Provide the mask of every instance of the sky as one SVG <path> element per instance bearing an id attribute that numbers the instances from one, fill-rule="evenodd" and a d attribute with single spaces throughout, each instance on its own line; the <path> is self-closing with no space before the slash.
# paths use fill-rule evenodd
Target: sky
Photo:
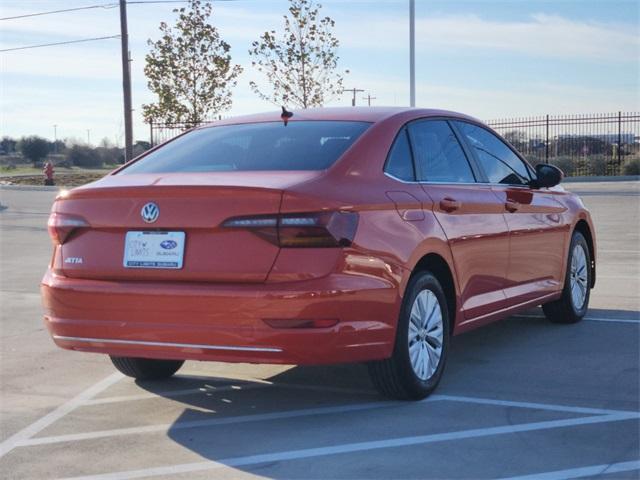
<path id="1" fill-rule="evenodd" d="M 640 110 L 640 0 L 416 0 L 416 80 L 417 106 L 461 111 L 484 120 L 550 114 L 596 113 Z M 55 124 L 57 138 L 97 144 L 104 138 L 121 146 L 124 138 L 120 39 L 0 53 L 0 135 L 20 136 L 35 134 L 53 139 Z M 409 105 L 408 0 L 322 0 L 322 13 L 336 20 L 335 34 L 340 41 L 340 68 L 349 70 L 344 87 L 364 89 L 364 94 L 358 94 L 358 104 L 364 104 L 363 95 L 375 97 L 371 105 Z M 215 0 L 212 22 L 231 46 L 233 60 L 245 68 L 233 92 L 233 107 L 225 116 L 273 110 L 274 106 L 259 99 L 247 85 L 258 75 L 249 62 L 248 47 L 263 31 L 282 28 L 282 15 L 287 13 L 288 0 Z M 0 49 L 119 34 L 118 8 L 100 8 L 82 11 L 0 21 Z M 147 39 L 158 39 L 160 21 L 173 22 L 178 3 L 128 5 L 128 17 L 132 70 L 135 140 L 149 140 L 149 128 L 141 119 L 141 105 L 155 101 L 144 76 L 144 58 L 148 50 Z M 112 4 L 115 0 L 1 0 L 0 17 L 99 4 Z M 328 105 L 351 105 L 351 93 L 334 98 Z"/>

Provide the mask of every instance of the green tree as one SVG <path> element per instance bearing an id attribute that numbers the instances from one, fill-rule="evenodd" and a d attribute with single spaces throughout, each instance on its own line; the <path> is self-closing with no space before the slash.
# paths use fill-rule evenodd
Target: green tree
<path id="1" fill-rule="evenodd" d="M 250 82 L 250 87 L 260 98 L 279 105 L 291 105 L 303 108 L 320 106 L 343 91 L 343 76 L 350 71 L 338 72 L 338 52 L 339 42 L 333 33 L 335 22 L 329 17 L 320 17 L 321 5 L 313 0 L 290 0 L 289 14 L 284 16 L 284 28 L 280 36 L 273 30 L 264 32 L 257 41 L 253 42 L 249 52 L 252 58 L 252 66 L 264 75 L 271 88 L 268 92 L 253 81 Z"/>
<path id="2" fill-rule="evenodd" d="M 189 6 L 173 10 L 180 15 L 172 28 L 162 21 L 160 25 L 161 38 L 157 41 L 147 40 L 152 49 L 146 56 L 145 74 L 148 80 L 148 88 L 158 96 L 156 103 L 143 105 L 143 114 L 146 121 L 170 123 L 181 122 L 195 124 L 232 107 L 231 88 L 236 85 L 236 78 L 242 71 L 241 66 L 232 64 L 230 53 L 230 45 L 222 40 L 216 27 L 207 22 L 212 14 L 212 5 L 198 0 L 189 0 Z"/>
<path id="3" fill-rule="evenodd" d="M 15 152 L 17 143 L 17 141 L 10 137 L 4 135 L 0 141 L 0 154 L 5 154 L 7 155 Z"/>
<path id="4" fill-rule="evenodd" d="M 19 149 L 23 156 L 31 161 L 36 168 L 40 167 L 43 159 L 49 154 L 49 142 L 44 138 L 37 136 L 30 136 L 28 137 L 23 137 L 19 143 Z"/>

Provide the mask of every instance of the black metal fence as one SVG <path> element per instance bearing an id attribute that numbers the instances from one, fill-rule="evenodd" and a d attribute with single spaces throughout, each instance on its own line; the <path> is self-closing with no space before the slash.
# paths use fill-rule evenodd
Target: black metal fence
<path id="1" fill-rule="evenodd" d="M 191 128 L 198 126 L 201 123 L 178 122 L 180 123 L 164 123 L 150 122 L 149 126 L 150 130 L 150 143 L 152 147 L 168 140 Z"/>
<path id="2" fill-rule="evenodd" d="M 624 175 L 640 175 L 640 112 L 618 112 L 608 114 L 556 115 L 490 120 L 485 122 L 502 135 L 533 163 L 551 163 L 561 168 L 567 176 Z M 188 129 L 199 125 L 194 123 L 150 123 L 150 143 L 155 145 L 170 139 Z"/>
<path id="3" fill-rule="evenodd" d="M 561 168 L 567 176 L 581 176 L 638 174 L 640 170 L 640 112 L 618 112 L 617 113 L 556 116 L 549 115 L 533 117 L 492 120 L 485 122 L 501 134 L 533 163 L 551 163 Z"/>

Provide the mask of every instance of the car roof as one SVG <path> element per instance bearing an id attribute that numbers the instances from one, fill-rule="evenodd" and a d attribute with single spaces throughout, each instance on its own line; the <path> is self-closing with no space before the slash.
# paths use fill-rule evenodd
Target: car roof
<path id="1" fill-rule="evenodd" d="M 318 121 L 322 120 L 337 121 L 359 121 L 376 123 L 398 115 L 405 117 L 409 120 L 413 118 L 436 117 L 447 117 L 464 119 L 479 122 L 479 120 L 464 114 L 447 110 L 400 107 L 329 107 L 292 110 L 293 115 L 289 121 L 300 121 L 305 120 Z M 209 126 L 229 125 L 249 123 L 281 121 L 281 110 L 262 113 L 233 117 L 205 124 L 201 128 Z"/>

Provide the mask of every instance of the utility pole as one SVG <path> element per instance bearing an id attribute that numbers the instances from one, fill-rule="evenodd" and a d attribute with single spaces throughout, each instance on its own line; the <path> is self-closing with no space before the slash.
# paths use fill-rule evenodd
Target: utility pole
<path id="1" fill-rule="evenodd" d="M 342 91 L 347 92 L 351 92 L 353 95 L 352 102 L 352 106 L 355 107 L 356 105 L 356 96 L 358 92 L 364 92 L 364 90 L 362 89 L 352 88 L 354 89 L 345 89 Z"/>
<path id="2" fill-rule="evenodd" d="M 410 34 L 410 105 L 412 108 L 416 106 L 416 96 L 415 73 L 415 0 L 409 0 L 410 20 L 410 29 L 409 27 Z"/>
<path id="3" fill-rule="evenodd" d="M 53 125 L 54 131 L 54 154 L 57 154 L 57 124 L 55 124 Z"/>
<path id="4" fill-rule="evenodd" d="M 87 143 L 90 147 L 90 129 L 85 130 L 87 131 Z"/>
<path id="5" fill-rule="evenodd" d="M 120 12 L 121 38 L 122 73 L 123 77 L 124 116 L 125 136 L 125 163 L 132 159 L 133 149 L 132 114 L 131 85 L 130 64 L 128 42 L 127 13 L 126 12 L 126 0 L 119 0 Z"/>
<path id="6" fill-rule="evenodd" d="M 369 94 L 365 97 L 363 97 L 363 100 L 367 100 L 368 104 L 368 106 L 371 106 L 371 100 L 374 100 L 378 98 L 376 97 L 372 97 L 371 94 Z"/>

